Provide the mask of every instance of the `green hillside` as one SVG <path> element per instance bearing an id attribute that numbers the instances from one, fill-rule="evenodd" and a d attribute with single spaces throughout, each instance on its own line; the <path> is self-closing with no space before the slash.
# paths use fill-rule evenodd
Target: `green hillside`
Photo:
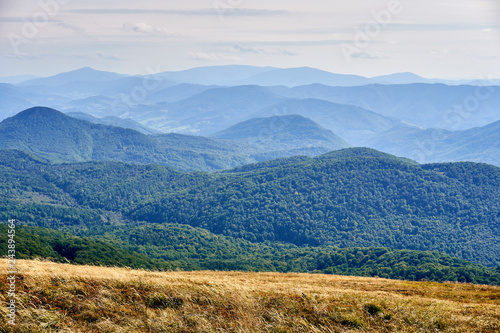
<path id="1" fill-rule="evenodd" d="M 87 120 L 73 118 L 53 109 L 41 107 L 36 107 L 24 111 L 0 123 L 0 149 L 13 149 L 29 152 L 54 163 L 68 163 L 92 161 L 118 161 L 137 164 L 145 164 L 156 163 L 184 171 L 214 171 L 228 169 L 247 164 L 270 159 L 298 155 L 316 156 L 332 150 L 343 148 L 349 146 L 342 139 L 309 120 L 302 118 L 287 117 L 290 127 L 274 133 L 271 141 L 261 142 L 242 140 L 222 140 L 215 137 L 209 138 L 171 133 L 167 134 L 147 135 L 133 129 L 105 125 L 92 120 L 92 117 Z M 138 128 L 138 124 L 128 124 L 126 119 L 117 118 L 110 120 L 105 118 L 101 120 L 128 127 Z M 271 123 L 252 126 L 259 136 L 263 129 L 275 130 Z"/>
<path id="2" fill-rule="evenodd" d="M 323 154 L 330 151 L 349 147 L 350 145 L 330 131 L 322 127 L 317 123 L 307 118 L 297 115 L 288 115 L 286 116 L 277 116 L 262 118 L 255 118 L 236 124 L 225 130 L 211 135 L 211 137 L 238 142 L 242 144 L 251 144 L 264 152 L 273 150 L 276 151 L 295 151 L 301 149 L 304 151 L 304 155 L 314 156 L 319 155 L 316 151 L 321 149 Z M 312 152 L 307 154 L 308 149 Z"/>
<path id="3" fill-rule="evenodd" d="M 16 218 L 25 223 L 77 232 L 81 235 L 97 235 L 114 229 L 117 225 L 134 222 L 187 224 L 205 229 L 215 234 L 244 239 L 253 242 L 279 242 L 313 246 L 362 247 L 381 246 L 394 249 L 435 250 L 478 263 L 495 266 L 500 262 L 499 238 L 500 200 L 500 168 L 489 165 L 470 163 L 419 165 L 410 160 L 399 158 L 368 149 L 347 149 L 314 158 L 302 157 L 278 159 L 215 174 L 199 173 L 183 173 L 158 165 L 132 165 L 116 162 L 92 162 L 80 164 L 49 165 L 31 158 L 23 153 L 12 151 L 0 152 L 1 202 L 0 219 Z"/>
<path id="4" fill-rule="evenodd" d="M 436 162 L 445 161 L 450 162 L 465 161 L 482 162 L 500 166 L 500 121 L 498 121 L 487 125 L 462 131 L 450 131 L 439 129 L 426 129 L 402 127 L 396 127 L 380 134 L 374 139 L 369 142 L 371 147 L 401 156 L 407 156 L 417 158 L 422 162 Z"/>
<path id="5" fill-rule="evenodd" d="M 128 267 L 158 270 L 171 270 L 175 269 L 192 270 L 228 270 L 282 272 L 305 272 L 379 277 L 414 280 L 452 281 L 500 285 L 500 272 L 437 252 L 404 250 L 396 251 L 380 247 L 339 249 L 331 247 L 300 247 L 282 244 L 255 244 L 239 239 L 215 235 L 203 229 L 180 225 L 167 224 L 118 227 L 96 239 L 85 237 L 76 237 L 70 234 L 44 228 L 17 226 L 15 238 L 16 246 L 16 259 L 31 259 L 36 258 L 78 264 Z M 0 224 L 0 255 L 7 256 L 7 225 Z"/>
<path id="6" fill-rule="evenodd" d="M 88 238 L 75 237 L 69 234 L 43 228 L 21 226 L 17 226 L 15 230 L 16 259 L 25 259 L 42 258 L 62 262 L 70 262 L 76 264 L 98 265 L 111 266 L 125 266 L 134 268 L 157 269 L 171 269 L 175 266 L 170 265 L 164 261 L 152 259 L 145 255 L 131 252 L 105 242 Z M 0 224 L 0 255 L 3 257 L 7 256 L 8 226 L 4 224 Z"/>
<path id="7" fill-rule="evenodd" d="M 0 149 L 16 149 L 36 154 L 56 163 L 113 160 L 131 163 L 158 163 L 186 171 L 201 170 L 209 171 L 225 169 L 256 161 L 246 151 L 234 144 L 214 139 L 174 134 L 151 136 L 129 129 L 90 123 L 86 121 L 70 117 L 50 108 L 36 107 L 24 111 L 0 123 Z"/>

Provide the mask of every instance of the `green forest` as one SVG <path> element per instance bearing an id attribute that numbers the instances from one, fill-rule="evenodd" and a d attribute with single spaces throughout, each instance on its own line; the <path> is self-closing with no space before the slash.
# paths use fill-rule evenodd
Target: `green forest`
<path id="1" fill-rule="evenodd" d="M 500 168 L 485 164 L 469 163 L 448 163 L 423 165 L 370 149 L 350 148 L 312 158 L 303 156 L 273 160 L 216 173 L 196 172 L 186 173 L 155 164 L 143 165 L 114 162 L 92 162 L 68 164 L 50 164 L 43 160 L 15 150 L 0 150 L 0 220 L 16 219 L 20 225 L 56 229 L 19 229 L 38 237 L 37 250 L 31 250 L 28 243 L 24 255 L 46 257 L 78 263 L 114 264 L 135 267 L 166 269 L 203 269 L 316 272 L 397 278 L 416 280 L 456 281 L 498 284 L 498 267 L 500 260 Z M 98 254 L 87 249 L 96 241 L 105 253 L 122 253 L 123 260 L 97 260 Z M 71 243 L 60 245 L 65 238 Z"/>
<path id="2" fill-rule="evenodd" d="M 478 265 L 434 251 L 394 250 L 381 247 L 359 247 L 341 249 L 333 247 L 298 247 L 290 244 L 264 243 L 255 244 L 244 240 L 215 235 L 203 229 L 195 228 L 183 225 L 167 224 L 118 228 L 98 239 L 74 236 L 70 234 L 44 228 L 22 226 L 16 227 L 16 258 L 21 259 L 39 259 L 78 264 L 127 267 L 162 271 L 179 269 L 188 270 L 230 270 L 276 272 L 300 272 L 377 277 L 418 281 L 426 280 L 444 282 L 461 282 L 500 285 L 500 268 L 494 269 Z M 7 256 L 7 225 L 0 225 L 0 254 Z"/>

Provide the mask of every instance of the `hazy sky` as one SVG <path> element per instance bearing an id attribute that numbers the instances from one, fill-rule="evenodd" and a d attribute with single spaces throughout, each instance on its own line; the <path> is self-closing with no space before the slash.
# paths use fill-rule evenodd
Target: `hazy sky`
<path id="1" fill-rule="evenodd" d="M 97 69 L 133 74 L 146 74 L 151 71 L 181 70 L 192 67 L 231 64 L 284 67 L 308 66 L 339 73 L 348 73 L 371 76 L 408 71 L 427 77 L 454 78 L 459 77 L 500 78 L 500 0 L 494 0 L 225 0 L 199 0 L 171 1 L 135 0 L 0 0 L 0 76 L 27 74 L 46 76 L 87 66 Z"/>

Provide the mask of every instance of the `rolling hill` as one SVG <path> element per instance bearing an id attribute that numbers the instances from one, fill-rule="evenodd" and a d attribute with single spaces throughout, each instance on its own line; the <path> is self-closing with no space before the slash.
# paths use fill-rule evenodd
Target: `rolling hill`
<path id="1" fill-rule="evenodd" d="M 313 156 L 349 146 L 333 134 L 302 118 L 302 122 L 288 129 L 295 132 L 293 141 L 284 147 L 285 132 L 281 133 L 282 138 L 274 138 L 266 144 L 249 143 L 244 140 L 234 141 L 178 134 L 167 134 L 145 135 L 154 131 L 131 120 L 112 117 L 107 117 L 100 119 L 81 113 L 75 115 L 86 120 L 73 118 L 53 109 L 41 107 L 34 107 L 0 122 L 0 149 L 17 149 L 43 157 L 55 163 L 94 161 L 118 161 L 143 164 L 154 163 L 170 166 L 183 171 L 211 171 L 227 169 L 246 164 L 275 158 L 292 156 L 298 154 Z M 309 127 L 309 131 L 296 132 L 305 122 Z M 324 137 L 314 138 L 320 131 Z"/>
<path id="2" fill-rule="evenodd" d="M 119 74 L 111 72 L 104 71 L 100 71 L 93 69 L 89 67 L 85 67 L 79 69 L 54 75 L 49 77 L 37 78 L 25 81 L 19 84 L 22 86 L 59 86 L 67 84 L 73 82 L 94 82 L 111 81 L 119 79 L 125 77 L 126 75 Z"/>
<path id="3" fill-rule="evenodd" d="M 49 165 L 13 151 L 1 152 L 3 207 L 0 218 L 16 217 L 19 221 L 34 223 L 39 226 L 74 230 L 86 230 L 84 236 L 112 232 L 113 225 L 126 223 L 185 224 L 208 230 L 214 234 L 256 242 L 279 242 L 310 246 L 363 247 L 381 246 L 393 249 L 428 250 L 438 251 L 474 262 L 493 266 L 499 264 L 500 168 L 485 164 L 459 163 L 421 165 L 409 160 L 367 149 L 350 148 L 313 158 L 297 157 L 272 160 L 218 173 L 183 173 L 159 166 L 149 165 L 130 165 L 114 162 L 94 162 L 79 164 Z"/>
<path id="4" fill-rule="evenodd" d="M 290 115 L 286 116 L 278 116 L 262 118 L 254 118 L 237 124 L 223 131 L 216 133 L 210 136 L 215 138 L 234 141 L 243 144 L 250 144 L 260 149 L 264 152 L 275 151 L 288 151 L 292 153 L 300 151 L 302 154 L 312 156 L 319 155 L 319 150 L 323 153 L 349 147 L 349 144 L 330 131 L 325 129 L 318 124 L 311 120 L 298 115 Z M 312 154 L 307 154 L 306 150 L 311 150 Z"/>
<path id="5" fill-rule="evenodd" d="M 130 119 L 124 118 L 126 119 L 110 116 L 101 118 L 97 118 L 82 112 L 71 112 L 65 114 L 77 119 L 85 120 L 92 123 L 118 127 L 130 129 L 140 132 L 140 133 L 149 135 L 154 134 L 159 134 L 160 132 L 154 130 L 140 124 Z"/>
<path id="6" fill-rule="evenodd" d="M 317 99 L 288 99 L 262 109 L 254 113 L 253 116 L 277 115 L 286 115 L 295 114 L 303 116 L 312 120 L 320 124 L 351 144 L 357 146 L 364 146 L 368 142 L 377 134 L 398 126 L 404 126 L 404 124 L 394 118 L 386 117 L 371 111 L 351 105 L 339 104 Z"/>
<path id="7" fill-rule="evenodd" d="M 282 86 L 293 87 L 317 83 L 332 86 L 358 86 L 372 83 L 370 79 L 360 76 L 355 75 L 337 74 L 332 73 L 308 67 L 297 68 L 276 69 L 255 75 L 245 80 L 242 80 L 236 83 L 242 85 L 246 84 L 264 86 Z"/>
<path id="8" fill-rule="evenodd" d="M 272 67 L 261 67 L 241 65 L 226 65 L 224 66 L 213 66 L 199 67 L 178 71 L 171 71 L 155 74 L 154 77 L 166 80 L 182 83 L 205 85 L 237 85 L 235 83 L 266 72 L 276 69 Z"/>
<path id="9" fill-rule="evenodd" d="M 251 113 L 285 99 L 263 87 L 255 86 L 238 86 L 236 87 L 222 87 L 209 89 L 185 99 L 174 103 L 161 103 L 131 108 L 128 117 L 147 126 L 166 133 L 173 132 L 196 135 L 209 135 L 227 128 L 239 122 L 252 118 Z"/>
<path id="10" fill-rule="evenodd" d="M 415 159 L 422 163 L 439 162 L 447 162 L 470 161 L 487 163 L 500 166 L 500 120 L 491 124 L 482 127 L 469 129 L 462 131 L 450 131 L 434 129 L 402 128 L 394 128 L 386 132 L 379 134 L 374 140 L 370 142 L 370 147 L 388 152 L 397 155 Z"/>
<path id="11" fill-rule="evenodd" d="M 100 160 L 114 160 L 132 163 L 159 163 L 187 171 L 196 170 L 211 170 L 224 169 L 255 161 L 232 143 L 228 143 L 220 140 L 171 134 L 151 136 L 129 129 L 92 123 L 70 117 L 50 108 L 36 107 L 24 111 L 0 123 L 0 148 L 5 149 L 17 149 L 36 154 L 57 163 L 66 162 L 76 162 Z"/>
<path id="12" fill-rule="evenodd" d="M 438 128 L 452 130 L 463 130 L 475 127 L 480 127 L 496 121 L 500 120 L 498 109 L 500 105 L 500 88 L 496 86 L 486 86 L 480 87 L 468 85 L 454 86 L 449 86 L 442 84 L 426 84 L 419 83 L 415 84 L 386 85 L 374 84 L 359 87 L 332 87 L 316 84 L 298 87 L 279 91 L 284 96 L 301 99 L 310 98 L 320 99 L 342 104 L 355 105 L 382 115 L 399 119 L 410 124 L 425 128 Z"/>

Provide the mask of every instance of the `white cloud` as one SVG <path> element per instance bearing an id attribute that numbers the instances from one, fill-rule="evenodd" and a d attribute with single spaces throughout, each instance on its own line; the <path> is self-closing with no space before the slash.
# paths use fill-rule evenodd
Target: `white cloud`
<path id="1" fill-rule="evenodd" d="M 206 52 L 189 52 L 189 57 L 192 59 L 202 61 L 208 61 L 229 60 L 238 60 L 239 58 L 232 56 L 228 56 L 220 53 Z"/>
<path id="2" fill-rule="evenodd" d="M 174 34 L 174 33 L 167 29 L 163 27 L 155 26 L 145 23 L 131 23 L 127 22 L 123 24 L 122 30 L 127 31 L 132 31 L 136 33 L 138 33 L 159 36 L 169 36 Z"/>
<path id="3" fill-rule="evenodd" d="M 231 50 L 231 51 L 235 51 L 243 53 L 257 54 L 276 55 L 286 55 L 290 56 L 297 55 L 297 53 L 294 53 L 285 49 L 271 50 L 267 50 L 259 48 L 246 47 L 239 45 L 234 45 Z"/>
<path id="4" fill-rule="evenodd" d="M 130 14 L 138 15 L 143 14 L 170 15 L 201 16 L 207 16 L 220 15 L 223 9 L 225 15 L 226 14 L 236 16 L 259 17 L 274 16 L 283 15 L 289 13 L 285 10 L 281 10 L 259 9 L 241 8 L 229 5 L 217 7 L 215 4 L 213 8 L 203 8 L 192 10 L 162 9 L 148 9 L 126 8 L 105 8 L 83 9 L 77 9 L 69 10 L 66 12 L 81 14 L 89 14 L 93 15 L 98 14 L 105 14 L 103 15 L 115 14 L 119 15 Z"/>
<path id="5" fill-rule="evenodd" d="M 113 54 L 104 53 L 100 52 L 97 52 L 96 55 L 98 58 L 108 60 L 122 60 L 121 58 Z"/>
<path id="6" fill-rule="evenodd" d="M 234 50 L 245 53 L 261 54 L 266 53 L 264 50 L 260 49 L 252 48 L 248 47 L 244 47 L 240 45 L 234 45 L 233 48 Z"/>
<path id="7" fill-rule="evenodd" d="M 82 28 L 78 26 L 61 21 L 57 21 L 52 25 L 59 27 L 72 31 L 79 35 L 81 35 L 85 34 L 85 30 Z"/>
<path id="8" fill-rule="evenodd" d="M 294 56 L 299 54 L 297 53 L 295 53 L 285 49 L 279 49 L 277 52 L 277 54 L 283 55 Z"/>
<path id="9" fill-rule="evenodd" d="M 378 52 L 356 52 L 358 53 L 354 53 L 350 56 L 353 58 L 368 59 L 384 59 L 391 58 L 391 56 L 387 54 L 383 54 Z"/>

